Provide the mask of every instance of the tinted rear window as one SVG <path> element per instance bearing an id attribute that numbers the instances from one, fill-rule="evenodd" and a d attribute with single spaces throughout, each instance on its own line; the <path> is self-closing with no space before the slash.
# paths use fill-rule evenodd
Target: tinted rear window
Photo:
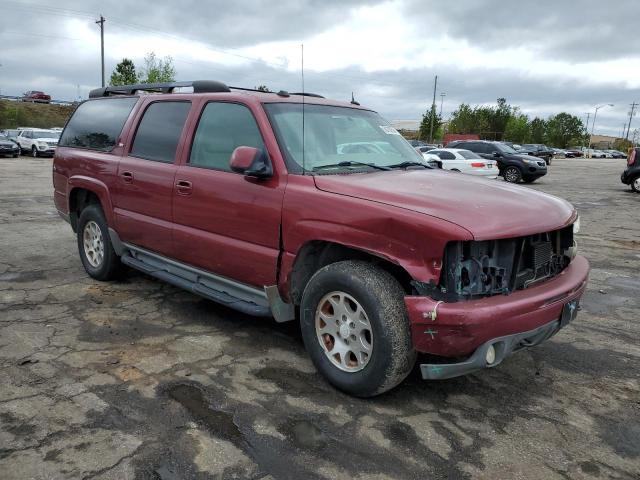
<path id="1" fill-rule="evenodd" d="M 129 97 L 100 100 L 92 100 L 84 102 L 77 108 L 64 130 L 59 142 L 59 146 L 83 148 L 102 151 L 109 151 L 113 148 L 132 109 L 138 99 L 137 97 Z"/>
<path id="2" fill-rule="evenodd" d="M 64 130 L 57 146 L 64 147 L 70 147 L 85 148 L 107 152 L 113 149 L 134 105 L 138 102 L 138 97 L 129 97 L 125 98 L 113 98 L 102 100 L 90 100 L 81 104 L 76 110 Z"/>
<path id="3" fill-rule="evenodd" d="M 146 110 L 137 130 L 130 155 L 146 159 L 169 163 L 174 162 L 178 143 L 188 114 L 191 106 L 191 102 L 164 101 L 151 103 Z"/>

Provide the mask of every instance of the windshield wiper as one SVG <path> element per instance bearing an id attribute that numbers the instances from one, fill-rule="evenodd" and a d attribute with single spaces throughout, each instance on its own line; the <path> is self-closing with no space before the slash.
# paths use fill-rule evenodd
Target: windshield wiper
<path id="1" fill-rule="evenodd" d="M 312 169 L 312 171 L 315 171 L 328 168 L 344 167 L 357 166 L 366 166 L 374 169 L 381 170 L 390 170 L 390 168 L 386 166 L 380 166 L 375 164 L 362 162 L 352 161 L 344 161 L 336 163 L 317 166 Z"/>
<path id="2" fill-rule="evenodd" d="M 429 169 L 433 168 L 424 163 L 416 161 L 406 161 L 397 164 L 389 165 L 388 168 L 405 168 L 413 166 L 421 166 L 428 169 Z"/>

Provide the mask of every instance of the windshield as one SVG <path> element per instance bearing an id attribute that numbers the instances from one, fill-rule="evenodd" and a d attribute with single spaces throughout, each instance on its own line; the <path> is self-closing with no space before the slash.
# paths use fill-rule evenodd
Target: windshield
<path id="1" fill-rule="evenodd" d="M 34 131 L 34 138 L 58 139 L 59 139 L 60 135 L 61 132 L 53 131 Z"/>
<path id="2" fill-rule="evenodd" d="M 483 157 L 480 157 L 477 153 L 467 150 L 458 150 L 457 153 L 461 155 L 463 158 L 468 159 L 480 159 Z"/>
<path id="3" fill-rule="evenodd" d="M 497 143 L 496 142 L 495 147 L 500 151 L 504 153 L 510 153 L 508 154 L 517 153 L 517 151 L 511 147 L 505 144 Z"/>
<path id="4" fill-rule="evenodd" d="M 337 168 L 366 168 L 367 164 L 373 168 L 394 166 L 408 162 L 428 166 L 420 154 L 392 127 L 375 112 L 351 108 L 308 104 L 304 105 L 304 157 L 303 153 L 302 104 L 286 103 L 265 104 L 275 130 L 281 149 L 286 157 L 290 169 L 298 173 L 314 171 L 324 167 L 333 166 Z"/>

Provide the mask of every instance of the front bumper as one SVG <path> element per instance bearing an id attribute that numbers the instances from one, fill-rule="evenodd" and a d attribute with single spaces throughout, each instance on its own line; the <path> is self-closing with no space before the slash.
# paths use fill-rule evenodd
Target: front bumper
<path id="1" fill-rule="evenodd" d="M 498 295 L 472 300 L 449 303 L 440 302 L 426 296 L 407 296 L 405 300 L 410 320 L 413 344 L 417 351 L 443 357 L 454 358 L 459 361 L 469 360 L 477 353 L 479 348 L 488 342 L 505 337 L 523 335 L 526 339 L 533 332 L 560 319 L 565 304 L 580 299 L 586 287 L 589 270 L 588 260 L 581 256 L 576 256 L 567 268 L 553 278 L 523 290 L 519 290 L 508 295 Z"/>

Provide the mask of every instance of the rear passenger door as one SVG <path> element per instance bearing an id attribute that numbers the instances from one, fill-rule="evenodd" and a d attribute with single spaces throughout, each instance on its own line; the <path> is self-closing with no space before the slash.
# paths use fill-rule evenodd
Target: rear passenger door
<path id="1" fill-rule="evenodd" d="M 275 284 L 279 250 L 281 213 L 285 182 L 274 169 L 274 177 L 261 180 L 230 171 L 229 163 L 232 152 L 239 146 L 255 147 L 266 151 L 264 137 L 252 112 L 247 105 L 238 103 L 212 101 L 204 104 L 194 133 L 190 151 L 185 152 L 185 163 L 178 168 L 173 198 L 175 252 L 177 259 L 210 272 L 256 287 Z"/>
<path id="2" fill-rule="evenodd" d="M 142 109 L 134 123 L 137 127 L 134 134 L 129 136 L 126 151 L 119 163 L 114 199 L 114 211 L 117 230 L 122 240 L 167 256 L 173 256 L 172 230 L 172 198 L 175 174 L 177 169 L 176 158 L 183 145 L 183 133 L 185 122 L 191 107 L 191 102 L 174 100 L 168 101 L 149 101 Z"/>

